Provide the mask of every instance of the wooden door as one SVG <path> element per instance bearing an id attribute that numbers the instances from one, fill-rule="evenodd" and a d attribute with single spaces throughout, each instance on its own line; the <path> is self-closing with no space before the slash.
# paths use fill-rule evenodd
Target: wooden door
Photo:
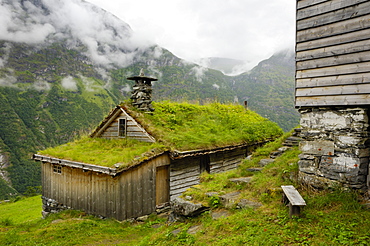
<path id="1" fill-rule="evenodd" d="M 169 166 L 161 166 L 156 168 L 156 205 L 162 204 L 168 202 L 169 202 Z"/>

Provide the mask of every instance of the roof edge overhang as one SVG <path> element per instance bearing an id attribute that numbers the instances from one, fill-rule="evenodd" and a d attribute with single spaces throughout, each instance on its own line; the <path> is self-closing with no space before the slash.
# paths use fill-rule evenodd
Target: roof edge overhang
<path id="1" fill-rule="evenodd" d="M 126 167 L 121 167 L 123 168 L 118 167 L 114 168 L 91 164 L 74 161 L 67 160 L 53 157 L 40 155 L 38 154 L 34 154 L 32 158 L 34 160 L 58 165 L 81 169 L 85 171 L 92 171 L 107 174 L 113 176 L 115 176 L 120 173 L 139 166 L 144 163 L 164 154 L 170 154 L 169 151 L 164 151 L 148 157 L 147 157 L 143 160 L 133 163 L 133 164 Z"/>
<path id="2" fill-rule="evenodd" d="M 103 173 L 114 176 L 117 174 L 117 169 L 115 168 L 106 167 L 97 165 L 84 163 L 80 162 L 61 159 L 53 157 L 45 156 L 37 154 L 34 154 L 32 159 L 37 160 L 35 161 L 48 162 L 46 163 L 56 164 L 69 167 L 82 169 L 85 171 L 91 171 Z"/>
<path id="3" fill-rule="evenodd" d="M 118 104 L 109 114 L 89 136 L 92 137 L 99 137 L 101 134 L 109 124 L 109 123 L 117 117 L 121 112 L 121 108 Z"/>
<path id="4" fill-rule="evenodd" d="M 249 143 L 245 143 L 236 145 L 232 145 L 221 147 L 209 149 L 194 150 L 186 151 L 181 151 L 175 150 L 170 152 L 170 155 L 171 159 L 179 159 L 187 157 L 204 155 L 211 154 L 224 151 L 228 151 L 240 148 L 242 148 L 259 145 L 272 141 L 268 139 L 263 141 L 262 141 L 251 144 Z"/>

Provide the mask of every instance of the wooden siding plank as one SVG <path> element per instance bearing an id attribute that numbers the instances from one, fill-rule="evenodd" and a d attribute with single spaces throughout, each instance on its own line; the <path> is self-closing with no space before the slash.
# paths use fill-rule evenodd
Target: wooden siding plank
<path id="1" fill-rule="evenodd" d="M 296 73 L 296 77 L 297 79 L 319 77 L 341 75 L 349 74 L 362 73 L 366 73 L 370 71 L 370 62 L 361 62 L 363 63 L 358 63 L 343 65 L 329 67 L 312 69 L 304 70 L 298 70 Z"/>
<path id="2" fill-rule="evenodd" d="M 298 43 L 297 41 L 296 48 L 296 52 L 301 51 L 319 48 L 328 47 L 343 44 L 350 43 L 363 40 L 368 40 L 370 37 L 370 29 L 368 28 L 369 29 L 360 30 L 349 33 L 346 33 L 330 37 L 323 38 L 319 36 L 316 40 L 311 40 L 306 42 Z"/>
<path id="3" fill-rule="evenodd" d="M 199 181 L 200 177 L 199 179 L 199 172 L 198 175 L 196 175 L 188 177 L 184 177 L 184 178 L 180 180 L 174 181 L 171 182 L 171 188 L 173 188 L 179 185 L 185 185 L 189 182 L 196 180 Z"/>
<path id="4" fill-rule="evenodd" d="M 186 187 L 184 188 L 171 191 L 170 192 L 170 200 L 171 200 L 175 197 L 179 196 L 188 189 L 190 188 L 188 187 Z"/>
<path id="5" fill-rule="evenodd" d="M 142 174 L 143 180 L 144 178 L 143 187 L 143 214 L 149 214 L 153 212 L 154 210 L 154 206 L 152 206 L 152 200 L 155 199 L 151 191 L 151 187 L 153 184 L 150 180 L 153 179 L 152 174 L 153 165 L 154 167 L 157 158 L 148 162 L 145 166 L 145 168 Z"/>
<path id="6" fill-rule="evenodd" d="M 327 1 L 317 4 L 309 6 L 305 7 L 307 8 L 299 9 L 297 12 L 297 20 L 303 19 L 308 17 L 320 15 L 330 12 L 334 12 L 334 11 L 354 5 L 362 3 L 368 1 L 366 0 L 337 0 L 335 1 Z"/>
<path id="7" fill-rule="evenodd" d="M 318 4 L 323 2 L 332 1 L 330 0 L 298 0 L 297 5 L 297 9 L 305 8 L 310 6 Z"/>
<path id="8" fill-rule="evenodd" d="M 369 105 L 370 103 L 370 97 L 369 93 L 364 95 L 344 95 L 332 96 L 310 97 L 297 97 L 296 100 L 296 106 L 298 107 L 309 106 L 335 106 L 356 105 Z"/>
<path id="9" fill-rule="evenodd" d="M 315 87 L 327 86 L 344 85 L 353 84 L 370 83 L 370 73 L 360 73 L 358 74 L 353 74 L 336 76 L 320 77 L 313 78 L 297 79 L 296 82 L 296 89 L 300 88 Z"/>
<path id="10" fill-rule="evenodd" d="M 174 182 L 180 180 L 184 179 L 182 178 L 187 178 L 192 176 L 196 176 L 199 175 L 199 168 L 195 170 L 194 171 L 182 173 L 181 175 L 171 176 L 170 178 L 170 182 Z"/>
<path id="11" fill-rule="evenodd" d="M 340 65 L 357 63 L 361 62 L 370 61 L 370 51 L 366 51 L 364 52 L 360 52 L 352 54 L 341 55 L 337 56 L 323 58 L 296 62 L 296 69 L 298 70 L 302 70 L 314 68 L 319 68 L 332 66 L 336 66 Z"/>
<path id="12" fill-rule="evenodd" d="M 92 209 L 92 196 L 93 198 L 92 191 L 92 179 L 93 173 L 92 171 L 88 171 L 88 178 L 87 183 L 88 181 L 87 188 L 88 191 L 87 196 L 87 201 L 88 201 L 87 205 L 87 209 L 88 213 L 91 213 Z"/>
<path id="13" fill-rule="evenodd" d="M 121 211 L 119 216 L 120 220 L 123 220 L 128 218 L 127 215 L 127 192 L 128 194 L 127 189 L 127 174 L 125 173 L 123 174 L 121 174 L 119 178 L 120 182 L 120 188 L 121 192 L 120 196 L 121 206 Z"/>
<path id="14" fill-rule="evenodd" d="M 195 165 L 197 166 L 189 166 L 189 167 L 178 170 L 171 169 L 170 172 L 170 177 L 171 181 L 174 177 L 178 176 L 182 176 L 185 173 L 190 173 L 195 172 L 199 173 L 199 165 Z"/>
<path id="15" fill-rule="evenodd" d="M 164 156 L 160 157 L 162 158 L 157 158 L 155 159 L 155 163 L 150 166 L 149 171 L 149 177 L 148 188 L 148 192 L 150 196 L 150 200 L 148 202 L 148 211 L 153 212 L 151 211 L 155 211 L 155 189 L 155 174 L 156 166 L 160 166 L 161 161 L 162 161 Z"/>
<path id="16" fill-rule="evenodd" d="M 354 5 L 341 9 L 318 16 L 314 16 L 309 18 L 297 21 L 297 29 L 298 31 L 310 28 L 316 27 L 333 23 L 350 19 L 355 17 L 359 17 L 365 15 L 369 13 L 370 4 L 369 0 L 365 2 L 357 5 Z"/>
<path id="17" fill-rule="evenodd" d="M 181 190 L 185 188 L 185 189 L 189 188 L 194 185 L 196 185 L 200 183 L 199 179 L 191 181 L 190 181 L 187 183 L 183 184 L 179 184 L 175 186 L 171 187 L 170 192 L 172 191 L 173 192 L 177 192 L 175 191 L 181 189 Z"/>
<path id="18" fill-rule="evenodd" d="M 126 183 L 127 187 L 127 191 L 126 208 L 127 209 L 126 212 L 127 218 L 132 218 L 134 213 L 133 212 L 133 192 L 134 192 L 132 188 L 132 181 L 133 183 L 132 175 L 132 171 L 129 171 L 127 177 L 127 181 Z"/>
<path id="19" fill-rule="evenodd" d="M 370 93 L 370 84 L 359 84 L 357 85 L 344 85 L 325 87 L 307 88 L 301 89 L 297 89 L 296 92 L 296 96 L 298 97 L 311 96 L 332 95 L 344 95 L 365 94 Z"/>
<path id="20" fill-rule="evenodd" d="M 136 190 L 137 198 L 136 196 L 137 202 L 137 206 L 136 204 L 137 210 L 135 216 L 135 217 L 144 215 L 143 214 L 143 202 L 144 198 L 143 193 L 143 186 L 145 181 L 143 177 L 143 167 L 141 167 L 136 169 L 136 173 L 137 177 L 136 183 L 137 185 Z"/>
<path id="21" fill-rule="evenodd" d="M 302 61 L 312 59 L 322 58 L 335 56 L 353 53 L 361 52 L 370 50 L 370 39 L 366 39 L 368 40 L 363 40 L 361 41 L 343 44 L 334 46 L 326 47 L 305 51 L 297 52 L 296 55 L 296 61 Z"/>
<path id="22" fill-rule="evenodd" d="M 370 27 L 370 15 L 365 15 L 367 16 L 363 16 L 327 25 L 300 31 L 297 31 L 297 36 L 296 38 L 297 42 L 304 42 L 310 40 L 314 40 L 320 38 L 328 37 L 355 31 L 366 29 Z"/>

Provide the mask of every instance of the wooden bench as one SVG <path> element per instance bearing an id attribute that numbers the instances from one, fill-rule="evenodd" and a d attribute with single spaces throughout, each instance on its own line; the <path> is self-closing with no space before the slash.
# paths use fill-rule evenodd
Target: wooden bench
<path id="1" fill-rule="evenodd" d="M 283 203 L 290 207 L 289 208 L 289 215 L 291 219 L 293 215 L 299 216 L 300 214 L 301 207 L 306 206 L 306 202 L 305 201 L 301 196 L 297 190 L 291 185 L 286 185 L 288 186 L 281 186 L 281 187 L 283 191 Z"/>

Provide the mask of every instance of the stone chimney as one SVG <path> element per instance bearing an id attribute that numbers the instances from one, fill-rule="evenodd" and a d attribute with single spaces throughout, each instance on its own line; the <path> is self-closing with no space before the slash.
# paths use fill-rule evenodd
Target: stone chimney
<path id="1" fill-rule="evenodd" d="M 141 69 L 140 74 L 139 76 L 128 77 L 127 79 L 129 80 L 133 80 L 135 81 L 135 85 L 133 86 L 133 90 L 131 98 L 132 100 L 132 105 L 143 111 L 154 111 L 154 109 L 151 104 L 152 100 L 151 98 L 152 90 L 152 81 L 157 81 L 157 79 L 156 78 L 148 77 L 144 75 L 143 69 Z"/>

